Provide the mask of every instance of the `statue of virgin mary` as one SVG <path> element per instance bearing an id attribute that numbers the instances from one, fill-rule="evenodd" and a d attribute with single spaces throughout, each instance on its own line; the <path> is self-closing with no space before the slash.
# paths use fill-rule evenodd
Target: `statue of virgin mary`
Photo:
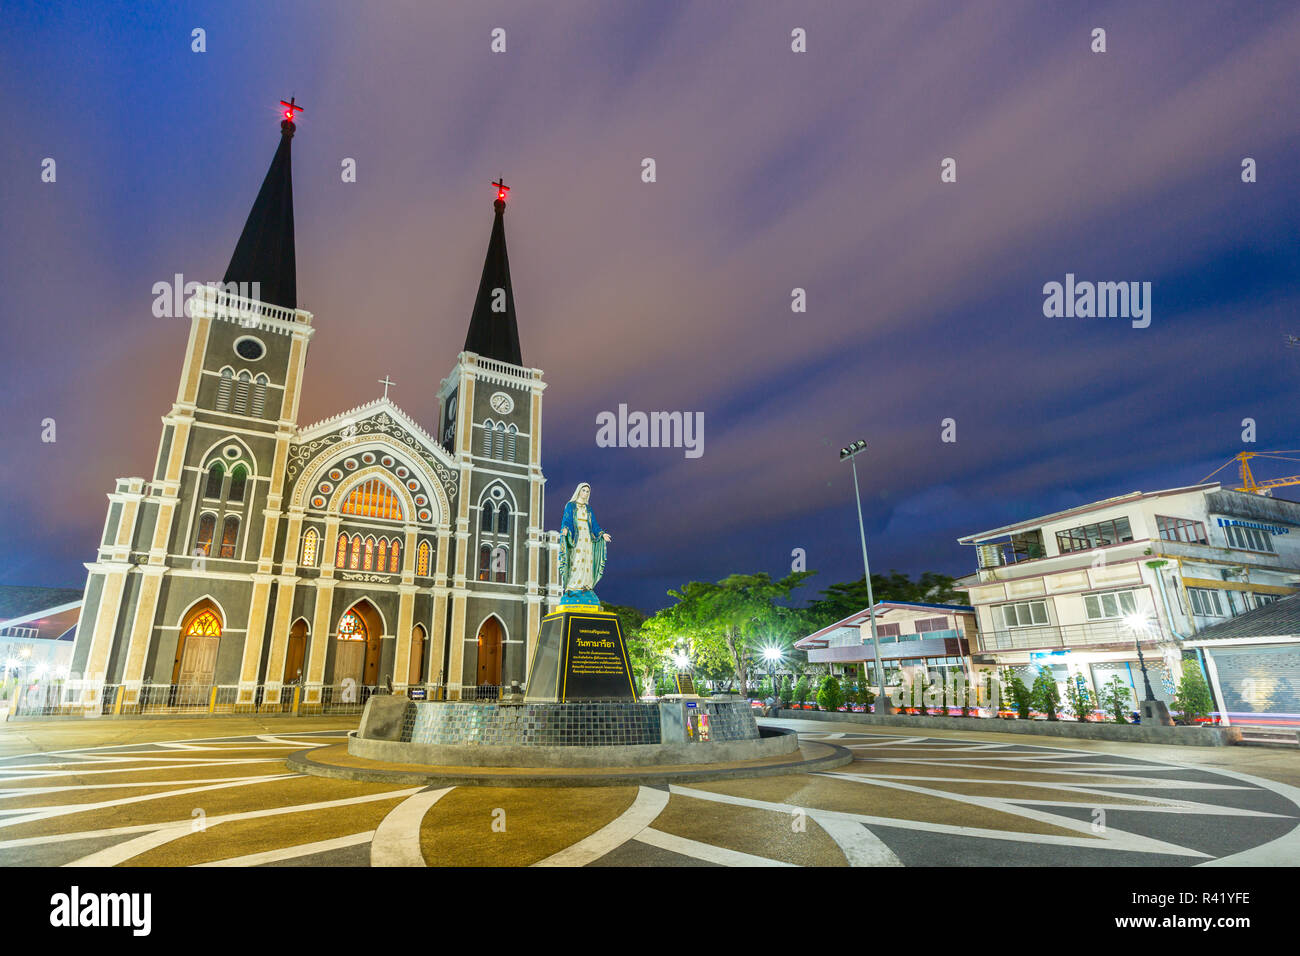
<path id="1" fill-rule="evenodd" d="M 560 531 L 559 574 L 562 593 L 561 604 L 588 604 L 599 605 L 600 601 L 594 591 L 594 586 L 601 579 L 606 559 L 606 543 L 612 539 L 599 525 L 589 507 L 590 487 L 588 483 L 580 483 L 564 510 Z"/>

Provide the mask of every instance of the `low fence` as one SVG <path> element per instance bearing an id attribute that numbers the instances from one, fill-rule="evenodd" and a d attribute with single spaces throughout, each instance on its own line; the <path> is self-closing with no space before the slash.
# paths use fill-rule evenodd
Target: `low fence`
<path id="1" fill-rule="evenodd" d="M 145 684 L 134 686 L 69 679 L 46 682 L 24 683 L 11 688 L 9 700 L 0 700 L 0 713 L 13 719 L 65 717 L 214 716 L 241 714 L 282 714 L 296 716 L 335 716 L 360 715 L 367 701 L 374 695 L 393 693 L 389 687 L 360 685 L 350 681 L 334 685 L 260 684 L 241 693 L 238 684 Z M 447 700 L 447 689 L 441 684 L 418 684 L 403 689 L 409 697 L 427 700 Z M 460 697 L 467 700 L 499 700 L 498 686 L 462 687 Z"/>

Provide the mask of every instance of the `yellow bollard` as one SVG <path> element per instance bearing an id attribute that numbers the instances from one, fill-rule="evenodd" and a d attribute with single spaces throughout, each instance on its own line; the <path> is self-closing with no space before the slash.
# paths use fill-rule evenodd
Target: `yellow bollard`
<path id="1" fill-rule="evenodd" d="M 299 703 L 301 687 L 300 685 L 295 685 L 294 690 L 292 706 L 292 713 L 297 716 L 299 712 Z"/>
<path id="2" fill-rule="evenodd" d="M 211 714 L 215 712 L 215 705 L 217 694 L 217 686 L 212 686 L 210 694 L 209 713 Z"/>
<path id="3" fill-rule="evenodd" d="M 115 697 L 115 702 L 113 710 L 114 715 L 118 715 L 121 713 L 121 709 L 124 692 L 124 686 L 119 685 Z"/>

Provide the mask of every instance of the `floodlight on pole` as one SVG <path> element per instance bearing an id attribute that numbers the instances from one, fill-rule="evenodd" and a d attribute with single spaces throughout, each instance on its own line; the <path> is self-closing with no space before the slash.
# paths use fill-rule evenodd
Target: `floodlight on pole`
<path id="1" fill-rule="evenodd" d="M 840 450 L 840 461 L 850 461 L 853 472 L 855 495 L 858 516 L 866 585 L 868 593 L 868 609 L 871 635 L 879 684 L 879 695 L 876 702 L 876 713 L 892 713 L 892 708 L 886 697 L 885 676 L 878 635 L 873 593 L 865 535 L 865 530 L 855 458 L 866 451 L 866 440 L 858 440 Z"/>

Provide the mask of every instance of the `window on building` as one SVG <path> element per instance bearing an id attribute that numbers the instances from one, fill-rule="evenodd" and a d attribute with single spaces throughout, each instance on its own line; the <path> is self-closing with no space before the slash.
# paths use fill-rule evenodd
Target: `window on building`
<path id="1" fill-rule="evenodd" d="M 229 368 L 223 368 L 220 374 L 215 403 L 216 411 L 228 411 L 230 407 L 231 394 L 233 382 L 233 371 Z"/>
<path id="2" fill-rule="evenodd" d="M 503 547 L 498 547 L 492 550 L 492 567 L 494 580 L 499 583 L 504 583 L 508 581 L 509 575 L 509 558 L 507 549 Z"/>
<path id="3" fill-rule="evenodd" d="M 1126 516 L 1116 519 L 1079 527 L 1057 533 L 1058 550 L 1062 553 L 1066 553 L 1085 550 L 1133 540 L 1129 520 Z"/>
<path id="4" fill-rule="evenodd" d="M 484 422 L 482 429 L 483 438 L 482 447 L 482 457 L 492 457 L 492 442 L 495 429 L 495 422 L 489 419 Z"/>
<path id="5" fill-rule="evenodd" d="M 1275 553 L 1270 534 L 1264 530 L 1236 525 L 1228 525 L 1224 528 L 1230 547 L 1237 549 L 1271 553 Z"/>
<path id="6" fill-rule="evenodd" d="M 210 556 L 216 521 L 216 515 L 212 513 L 204 513 L 200 518 L 195 547 L 195 555 Z"/>
<path id="7" fill-rule="evenodd" d="M 1227 615 L 1225 608 L 1225 602 L 1221 601 L 1218 591 L 1206 588 L 1188 588 L 1187 592 L 1193 609 L 1193 613 L 1200 616 L 1222 617 Z"/>
<path id="8" fill-rule="evenodd" d="M 506 435 L 506 459 L 511 462 L 516 462 L 517 427 L 513 424 L 509 426 Z"/>
<path id="9" fill-rule="evenodd" d="M 400 571 L 400 541 L 393 540 L 391 545 L 390 558 L 390 564 L 389 569 L 390 573 L 396 573 Z"/>
<path id="10" fill-rule="evenodd" d="M 491 554 L 492 550 L 490 546 L 485 544 L 480 547 L 479 556 L 478 580 L 484 581 L 489 580 L 489 576 L 491 564 Z"/>
<path id="11" fill-rule="evenodd" d="M 421 576 L 427 576 L 429 572 L 429 566 L 430 548 L 428 542 L 421 542 L 418 549 L 417 558 L 417 574 Z"/>
<path id="12" fill-rule="evenodd" d="M 374 569 L 374 552 L 375 542 L 373 536 L 367 536 L 364 542 L 364 549 L 362 569 L 368 571 Z"/>
<path id="13" fill-rule="evenodd" d="M 377 550 L 375 562 L 377 568 L 382 571 L 387 568 L 388 550 L 388 539 L 382 538 L 377 541 Z"/>
<path id="14" fill-rule="evenodd" d="M 209 469 L 203 497 L 213 499 L 220 499 L 224 477 L 224 466 L 219 462 L 214 462 Z"/>
<path id="15" fill-rule="evenodd" d="M 1031 601 L 999 606 L 995 613 L 996 620 L 999 611 L 1003 625 L 1008 628 L 1044 625 L 1048 624 L 1048 618 L 1045 601 Z"/>
<path id="16" fill-rule="evenodd" d="M 1252 592 L 1255 602 L 1256 607 L 1258 607 L 1277 602 L 1279 600 L 1279 596 L 1275 594 L 1269 594 L 1256 592 Z"/>
<path id="17" fill-rule="evenodd" d="M 397 493 L 385 482 L 379 479 L 372 479 L 362 483 L 351 491 L 341 507 L 341 513 L 374 518 L 402 520 L 403 514 Z"/>
<path id="18" fill-rule="evenodd" d="M 353 534 L 351 541 L 351 547 L 348 567 L 352 570 L 356 570 L 360 569 L 362 546 L 363 548 L 362 539 L 359 534 Z"/>
<path id="19" fill-rule="evenodd" d="M 510 512 L 509 505 L 503 501 L 500 506 L 498 514 L 497 531 L 500 534 L 509 534 Z"/>
<path id="20" fill-rule="evenodd" d="M 239 518 L 233 515 L 226 517 L 224 522 L 219 557 L 224 558 L 234 558 L 235 554 L 239 523 Z"/>
<path id="21" fill-rule="evenodd" d="M 933 617 L 935 618 L 920 619 L 916 620 L 914 627 L 915 631 L 919 634 L 938 631 L 949 630 L 948 618 L 942 617 Z"/>
<path id="22" fill-rule="evenodd" d="M 1160 537 L 1165 540 L 1204 544 L 1208 544 L 1208 538 L 1206 533 L 1205 526 L 1202 522 L 1172 517 L 1156 516 L 1156 520 Z"/>
<path id="23" fill-rule="evenodd" d="M 232 471 L 230 487 L 228 495 L 228 500 L 232 502 L 238 503 L 244 500 L 245 489 L 247 480 L 247 469 L 242 465 L 238 465 Z"/>
<path id="24" fill-rule="evenodd" d="M 876 628 L 877 637 L 883 643 L 896 643 L 900 635 L 901 628 L 898 623 L 877 623 Z"/>
<path id="25" fill-rule="evenodd" d="M 495 508 L 491 501 L 483 503 L 481 511 L 481 531 L 487 532 L 491 532 L 493 528 Z"/>
<path id="26" fill-rule="evenodd" d="M 1136 613 L 1136 603 L 1135 592 L 1130 590 L 1088 594 L 1084 596 L 1086 616 L 1089 621 L 1117 618 Z"/>
<path id="27" fill-rule="evenodd" d="M 366 627 L 363 619 L 353 611 L 349 611 L 340 618 L 338 629 L 338 639 L 364 641 L 367 637 Z"/>
<path id="28" fill-rule="evenodd" d="M 309 528 L 305 533 L 303 537 L 301 564 L 308 567 L 315 567 L 316 565 L 319 536 L 316 530 Z"/>
<path id="29" fill-rule="evenodd" d="M 494 432 L 494 438 L 493 457 L 498 460 L 503 460 L 505 453 L 505 439 L 506 429 L 504 423 L 497 423 Z"/>
<path id="30" fill-rule="evenodd" d="M 245 370 L 238 373 L 235 380 L 233 411 L 240 415 L 246 415 L 248 411 L 248 405 L 251 382 L 251 374 Z"/>
<path id="31" fill-rule="evenodd" d="M 252 413 L 255 417 L 262 417 L 264 413 L 266 401 L 266 393 L 269 380 L 265 374 L 259 374 L 255 380 L 253 385 L 251 409 Z"/>
<path id="32" fill-rule="evenodd" d="M 339 569 L 345 568 L 347 561 L 348 539 L 347 535 L 343 534 L 339 534 L 337 541 L 337 548 L 335 562 L 335 567 Z"/>

